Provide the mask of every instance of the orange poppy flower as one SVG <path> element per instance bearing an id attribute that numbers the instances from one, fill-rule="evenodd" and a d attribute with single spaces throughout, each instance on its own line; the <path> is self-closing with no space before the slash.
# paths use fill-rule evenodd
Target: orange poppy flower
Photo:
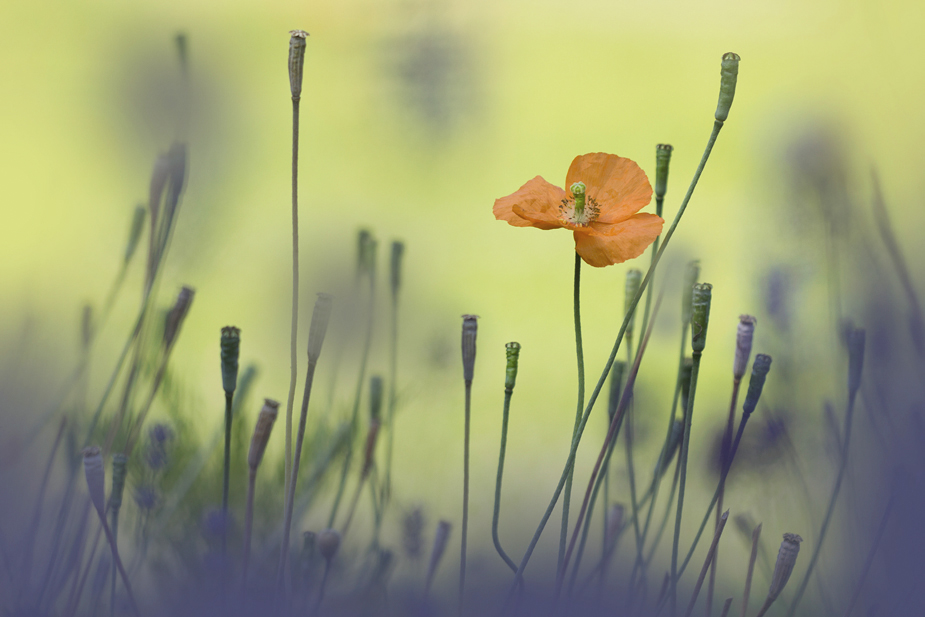
<path id="1" fill-rule="evenodd" d="M 517 227 L 534 227 L 544 230 L 565 228 L 573 231 L 577 252 L 590 266 L 599 267 L 620 263 L 641 255 L 661 232 L 665 220 L 657 215 L 637 212 L 650 202 L 653 191 L 645 173 L 633 160 L 606 153 L 592 153 L 576 157 L 569 168 L 566 179 L 567 190 L 555 186 L 538 176 L 529 181 L 513 194 L 496 200 L 493 209 L 495 217 Z"/>

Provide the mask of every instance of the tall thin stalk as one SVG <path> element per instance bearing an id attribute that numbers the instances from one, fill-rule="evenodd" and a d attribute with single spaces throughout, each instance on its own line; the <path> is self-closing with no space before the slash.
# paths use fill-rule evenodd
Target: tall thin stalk
<path id="1" fill-rule="evenodd" d="M 298 172 L 300 100 L 307 33 L 301 30 L 291 30 L 290 35 L 288 66 L 291 90 L 292 110 L 291 202 L 292 218 L 292 296 L 290 350 L 290 382 L 287 401 L 285 447 L 284 486 L 289 486 L 292 472 L 292 415 L 297 377 L 297 350 L 299 288 L 299 230 L 298 207 Z"/>
<path id="2" fill-rule="evenodd" d="M 464 451 L 464 467 L 463 500 L 459 585 L 458 616 L 463 614 L 466 571 L 468 517 L 469 485 L 469 459 L 471 403 L 471 387 L 474 374 L 474 367 L 476 352 L 477 324 L 477 315 L 464 315 L 463 320 L 461 345 L 464 376 L 465 402 Z"/>
<path id="3" fill-rule="evenodd" d="M 510 404 L 515 384 L 518 367 L 518 362 L 521 345 L 516 342 L 506 343 L 506 355 L 507 359 L 506 370 L 505 389 L 502 418 L 501 440 L 495 490 L 492 526 L 492 538 L 494 546 L 499 555 L 512 571 L 516 573 L 517 569 L 516 563 L 511 559 L 501 546 L 498 529 L 499 525 L 501 500 L 501 493 L 507 438 Z"/>
<path id="4" fill-rule="evenodd" d="M 575 440 L 581 423 L 584 404 L 584 391 L 585 387 L 584 364 L 580 314 L 580 287 L 581 257 L 576 251 L 575 258 L 573 292 L 573 305 L 578 381 L 578 395 L 575 421 L 573 427 L 572 440 Z M 573 467 L 568 470 L 563 498 L 561 525 L 560 531 L 559 552 L 557 571 L 557 578 L 562 577 L 568 531 L 568 525 L 570 500 L 574 469 Z"/>

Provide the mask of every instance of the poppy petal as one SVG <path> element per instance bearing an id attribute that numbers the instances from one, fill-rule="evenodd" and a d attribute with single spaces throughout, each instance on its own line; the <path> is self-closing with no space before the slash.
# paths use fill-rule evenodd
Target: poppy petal
<path id="1" fill-rule="evenodd" d="M 507 221 L 511 226 L 526 227 L 531 226 L 546 230 L 558 228 L 562 226 L 558 220 L 559 216 L 559 206 L 566 196 L 565 191 L 537 176 L 526 183 L 519 190 L 512 194 L 496 200 L 493 209 L 496 219 Z"/>
<path id="2" fill-rule="evenodd" d="M 662 231 L 664 220 L 654 214 L 643 213 L 634 215 L 622 222 L 610 225 L 599 225 L 589 228 L 587 232 L 574 231 L 576 250 L 585 262 L 594 267 L 601 267 L 623 262 L 641 255 Z"/>
<path id="3" fill-rule="evenodd" d="M 587 195 L 597 201 L 600 208 L 600 214 L 596 220 L 605 223 L 616 223 L 628 219 L 651 201 L 652 188 L 644 171 L 632 160 L 615 155 L 603 153 L 593 153 L 579 156 L 574 159 L 567 173 L 566 186 L 567 191 L 573 183 L 581 181 L 585 184 Z"/>

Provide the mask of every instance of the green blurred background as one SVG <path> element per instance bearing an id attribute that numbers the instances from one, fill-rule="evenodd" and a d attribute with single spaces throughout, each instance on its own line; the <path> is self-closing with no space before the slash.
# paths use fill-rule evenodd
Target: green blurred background
<path id="1" fill-rule="evenodd" d="M 473 408 L 473 540 L 487 550 L 503 384 L 503 343 L 517 339 L 524 347 L 512 414 L 502 532 L 511 547 L 524 545 L 560 473 L 574 416 L 575 363 L 571 313 L 572 241 L 570 233 L 515 229 L 493 219 L 491 204 L 537 174 L 560 186 L 573 156 L 601 150 L 632 158 L 652 175 L 656 143 L 675 145 L 665 217 L 672 218 L 710 132 L 723 51 L 742 55 L 737 96 L 728 121 L 666 261 L 669 270 L 694 257 L 702 259 L 704 280 L 715 284 L 710 344 L 705 357 L 692 463 L 702 468 L 725 411 L 737 315 L 757 314 L 756 352 L 779 345 L 763 321 L 760 282 L 771 265 L 784 261 L 807 281 L 799 310 L 827 319 L 823 251 L 811 232 L 821 224 L 791 202 L 794 145 L 821 138 L 844 158 L 858 202 L 869 200 L 868 167 L 879 169 L 900 242 L 918 263 L 925 159 L 923 2 L 903 1 L 680 2 L 514 1 L 164 2 L 6 2 L 0 5 L 0 201 L 0 308 L 8 350 L 23 332 L 31 337 L 24 353 L 52 358 L 40 379 L 54 382 L 77 358 L 79 312 L 86 301 L 99 306 L 116 274 L 133 206 L 145 201 L 151 165 L 174 138 L 181 93 L 173 39 L 179 31 L 188 35 L 192 93 L 187 190 L 162 284 L 161 304 L 183 283 L 198 290 L 172 364 L 194 396 L 204 433 L 219 425 L 223 411 L 218 360 L 219 327 L 232 323 L 242 328 L 242 363 L 257 362 L 262 372 L 256 394 L 284 400 L 288 383 L 290 240 L 290 107 L 286 60 L 290 28 L 309 31 L 302 104 L 301 204 L 304 340 L 312 294 L 353 277 L 356 231 L 368 227 L 380 241 L 380 291 L 385 294 L 388 243 L 399 238 L 408 246 L 402 301 L 396 495 L 403 507 L 424 501 L 431 516 L 457 520 L 461 489 L 462 382 L 458 346 L 461 313 L 481 315 Z M 643 365 L 639 396 L 656 417 L 640 419 L 640 466 L 648 476 L 670 398 L 676 352 L 677 287 L 670 288 L 650 354 Z M 624 265 L 583 271 L 583 314 L 589 383 L 596 381 L 622 317 Z M 830 371 L 834 336 L 805 327 L 799 373 L 825 396 L 841 396 L 841 375 Z M 138 263 L 97 353 L 92 382 L 100 389 L 141 298 Z M 774 497 L 757 485 L 739 489 L 746 506 L 770 519 L 789 510 L 789 497 Z M 605 428 L 600 417 L 591 419 L 577 477 L 586 478 Z M 387 335 L 381 328 L 375 338 L 371 371 L 387 371 Z M 354 372 L 345 364 L 334 414 L 349 408 Z M 540 552 L 553 555 L 555 520 Z M 772 405 L 777 396 L 771 374 L 767 391 Z"/>

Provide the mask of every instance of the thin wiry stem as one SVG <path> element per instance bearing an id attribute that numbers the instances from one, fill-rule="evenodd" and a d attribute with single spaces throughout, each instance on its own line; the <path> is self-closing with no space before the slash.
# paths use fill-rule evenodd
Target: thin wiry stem
<path id="1" fill-rule="evenodd" d="M 253 513 L 254 498 L 256 477 L 256 469 L 249 469 L 248 487 L 246 501 L 243 556 L 242 577 L 241 587 L 242 597 L 246 596 L 247 575 L 249 563 L 252 535 Z"/>
<path id="2" fill-rule="evenodd" d="M 499 555 L 512 571 L 516 573 L 517 569 L 516 563 L 511 559 L 501 546 L 498 529 L 499 525 L 501 501 L 501 493 L 507 437 L 510 403 L 512 396 L 513 390 L 506 388 L 504 398 L 502 422 L 500 450 L 496 481 L 492 525 L 492 538 L 494 546 Z"/>
<path id="3" fill-rule="evenodd" d="M 713 541 L 708 552 L 702 569 L 695 586 L 689 605 L 684 617 L 690 617 L 693 611 L 709 567 L 715 557 L 716 551 L 727 520 L 729 512 L 727 511 L 720 516 L 720 522 L 716 529 Z"/>
<path id="4" fill-rule="evenodd" d="M 633 390 L 643 355 L 648 343 L 651 332 L 651 327 L 645 334 L 626 382 L 620 402 L 613 419 L 604 443 L 599 454 L 586 490 L 585 496 L 560 573 L 557 579 L 556 597 L 558 598 L 571 555 L 576 543 L 579 532 L 581 528 L 584 516 L 587 511 L 592 491 L 604 458 L 609 448 L 610 443 L 615 439 L 617 427 L 622 422 L 633 395 Z M 661 304 L 662 294 L 660 294 L 654 310 L 657 312 Z"/>
<path id="5" fill-rule="evenodd" d="M 224 451 L 223 485 L 222 502 L 223 529 L 222 533 L 222 552 L 223 556 L 227 554 L 227 530 L 230 477 L 231 444 L 232 430 L 232 410 L 233 392 L 225 392 L 226 403 L 225 408 L 225 428 Z"/>
<path id="6" fill-rule="evenodd" d="M 297 378 L 298 355 L 297 350 L 299 287 L 299 250 L 298 185 L 299 116 L 300 97 L 292 96 L 292 176 L 291 180 L 292 188 L 292 299 L 290 349 L 290 381 L 287 402 L 286 421 L 284 478 L 285 486 L 289 486 L 292 472 L 292 416 Z"/>
<path id="7" fill-rule="evenodd" d="M 573 465 L 582 433 L 599 394 L 609 374 L 623 339 L 629 320 L 645 289 L 688 205 L 723 124 L 719 121 L 715 121 L 706 147 L 686 195 L 671 226 L 665 235 L 665 239 L 652 265 L 640 285 L 639 290 L 631 302 L 609 357 L 598 381 L 587 403 L 578 432 L 572 442 L 562 475 L 553 495 L 522 560 L 507 597 L 511 597 L 531 557 L 563 489 L 567 476 Z"/>
<path id="8" fill-rule="evenodd" d="M 294 499 L 299 470 L 303 444 L 307 421 L 307 414 L 316 366 L 316 362 L 309 358 L 307 366 L 303 397 L 301 408 L 292 473 L 286 489 L 285 507 L 286 509 L 283 530 L 283 535 L 277 577 L 277 585 L 281 587 L 284 580 L 289 552 L 289 540 L 294 507 Z"/>
<path id="9" fill-rule="evenodd" d="M 573 294 L 573 306 L 578 376 L 578 396 L 575 421 L 573 428 L 572 439 L 575 439 L 581 423 L 584 404 L 584 393 L 585 387 L 584 364 L 580 314 L 580 287 L 581 257 L 576 251 L 575 258 Z M 563 501 L 557 572 L 558 576 L 562 575 L 563 562 L 566 549 L 566 542 L 568 535 L 568 524 L 570 500 L 574 469 L 573 467 L 568 470 Z"/>
<path id="10" fill-rule="evenodd" d="M 722 442 L 721 453 L 721 459 L 724 467 L 729 453 L 734 429 L 735 413 L 741 381 L 740 377 L 734 377 L 732 394 L 727 423 Z M 706 607 L 706 616 L 710 617 L 712 613 L 713 600 L 718 558 L 718 548 L 710 567 L 710 575 L 707 594 Z M 723 507 L 724 491 L 724 482 L 721 482 L 719 495 L 716 508 L 716 528 L 720 525 L 721 512 Z"/>
<path id="11" fill-rule="evenodd" d="M 463 610 L 466 570 L 469 488 L 469 461 L 470 427 L 471 380 L 465 380 L 465 417 L 464 440 L 464 472 L 463 495 L 463 511 L 462 515 L 461 548 L 459 586 L 458 614 L 462 615 Z"/>
<path id="12" fill-rule="evenodd" d="M 860 577 L 855 585 L 855 589 L 848 607 L 845 612 L 845 617 L 850 617 L 853 610 L 856 605 L 878 549 L 895 502 L 895 493 L 889 500 L 870 550 L 865 560 Z"/>
<path id="13" fill-rule="evenodd" d="M 823 542 L 834 513 L 834 509 L 847 468 L 850 439 L 853 420 L 856 391 L 852 391 L 849 395 L 846 413 L 846 422 L 842 452 L 838 474 L 821 528 L 815 544 L 812 556 L 804 576 L 787 613 L 787 617 L 793 617 L 805 591 L 819 557 Z"/>
<path id="14" fill-rule="evenodd" d="M 383 508 L 389 500 L 391 495 L 391 474 L 395 432 L 394 423 L 394 417 L 397 399 L 398 311 L 398 295 L 397 290 L 392 293 L 392 302 L 390 334 L 389 383 L 389 395 L 387 412 L 388 438 L 386 444 L 386 455 L 384 481 L 382 489 L 383 499 Z"/>
<path id="15" fill-rule="evenodd" d="M 693 357 L 693 365 L 691 374 L 690 391 L 684 422 L 684 436 L 681 444 L 679 482 L 675 523 L 674 538 L 672 548 L 670 600 L 672 617 L 677 614 L 678 555 L 686 480 L 686 476 L 693 408 L 694 408 L 696 389 L 702 353 L 694 350 Z"/>
<path id="16" fill-rule="evenodd" d="M 752 544 L 744 590 L 741 617 L 746 617 L 748 608 L 748 604 L 755 562 L 756 562 L 762 525 L 760 524 L 753 530 L 752 537 Z"/>

